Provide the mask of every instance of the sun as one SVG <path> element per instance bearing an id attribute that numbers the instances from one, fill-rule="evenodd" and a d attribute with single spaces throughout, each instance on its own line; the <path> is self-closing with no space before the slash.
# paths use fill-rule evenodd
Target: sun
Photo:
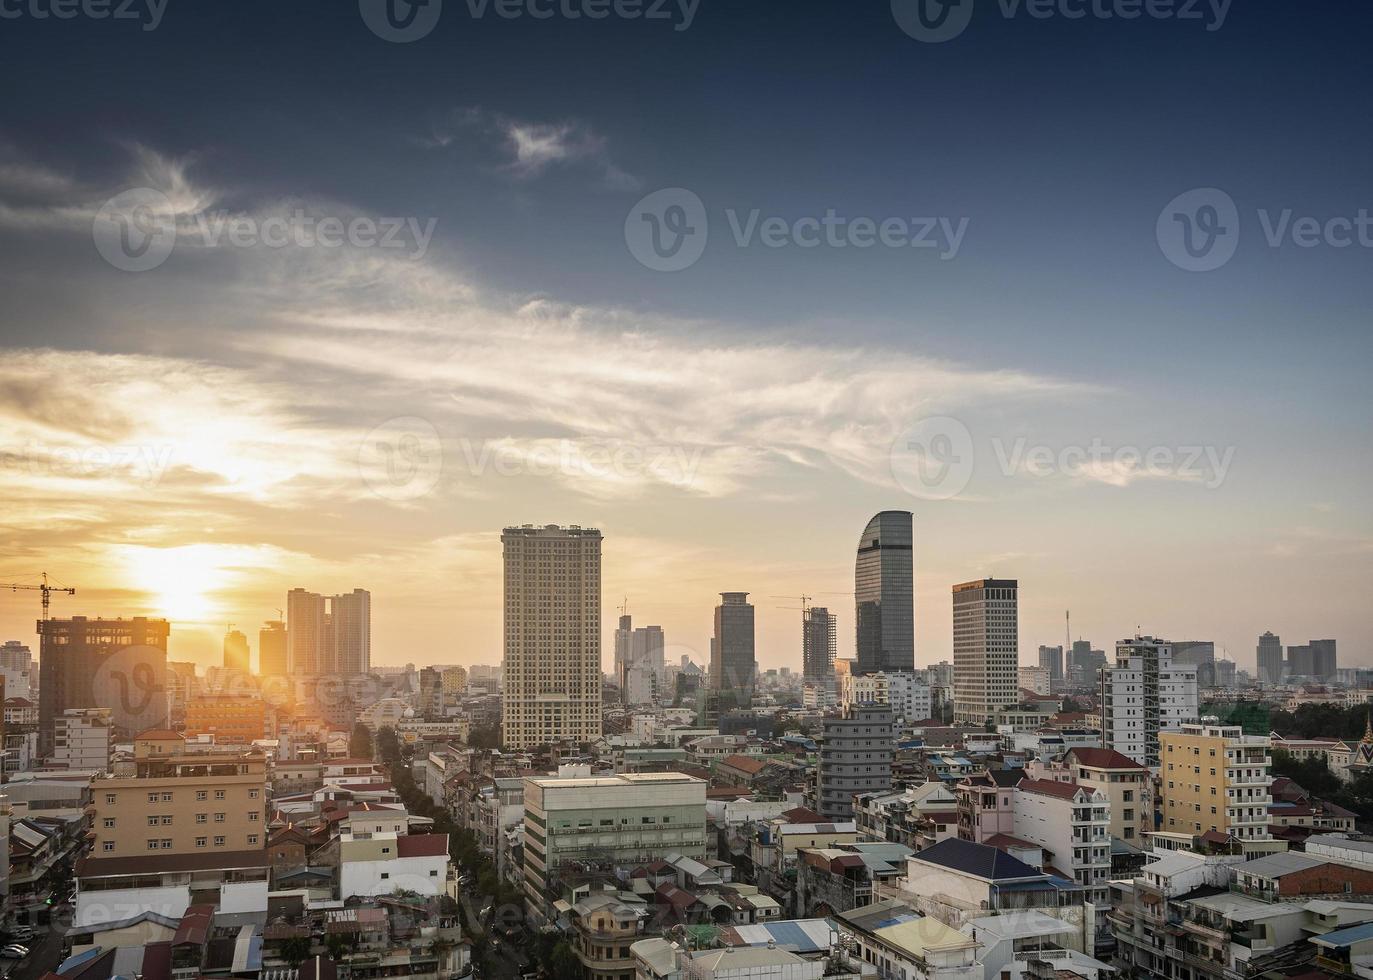
<path id="1" fill-rule="evenodd" d="M 187 545 L 168 548 L 129 546 L 124 549 L 130 584 L 149 594 L 152 611 L 174 622 L 187 623 L 208 623 L 220 612 L 219 595 L 228 583 L 230 572 L 221 564 L 226 558 L 215 545 Z"/>

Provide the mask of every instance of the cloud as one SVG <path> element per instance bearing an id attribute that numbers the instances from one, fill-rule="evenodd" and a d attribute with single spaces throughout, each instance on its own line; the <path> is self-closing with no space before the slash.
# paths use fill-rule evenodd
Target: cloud
<path id="1" fill-rule="evenodd" d="M 474 107 L 457 109 L 431 128 L 430 133 L 418 141 L 423 147 L 444 149 L 471 144 L 496 148 L 502 158 L 497 169 L 519 180 L 533 180 L 556 168 L 580 168 L 597 175 L 602 186 L 615 191 L 633 191 L 642 188 L 642 180 L 621 168 L 612 158 L 605 138 L 583 123 L 575 120 L 548 122 L 520 119 Z"/>

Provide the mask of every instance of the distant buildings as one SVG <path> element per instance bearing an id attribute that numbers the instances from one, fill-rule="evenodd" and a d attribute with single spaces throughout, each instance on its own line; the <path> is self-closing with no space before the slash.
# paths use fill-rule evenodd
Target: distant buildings
<path id="1" fill-rule="evenodd" d="M 1051 694 L 1052 682 L 1051 667 L 1043 665 L 1026 665 L 1019 668 L 1018 680 L 1021 688 L 1033 692 L 1034 694 L 1047 697 Z"/>
<path id="2" fill-rule="evenodd" d="M 631 615 L 621 615 L 615 634 L 614 665 L 616 682 L 620 689 L 622 700 L 628 704 L 648 704 L 653 702 L 658 694 L 660 683 L 665 682 L 665 665 L 664 661 L 665 639 L 662 627 L 654 625 L 634 628 Z"/>
<path id="3" fill-rule="evenodd" d="M 1269 631 L 1259 637 L 1256 651 L 1258 680 L 1261 684 L 1275 686 L 1282 683 L 1284 675 L 1284 651 L 1280 637 Z"/>
<path id="4" fill-rule="evenodd" d="M 1096 686 L 1098 682 L 1098 671 L 1108 663 L 1104 651 L 1093 649 L 1089 641 L 1077 640 L 1072 643 L 1071 649 L 1067 655 L 1067 679 L 1071 685 L 1077 687 Z"/>
<path id="5" fill-rule="evenodd" d="M 116 733 L 127 737 L 147 728 L 163 726 L 167 723 L 166 650 L 170 624 L 164 619 L 91 619 L 77 617 L 39 621 L 40 663 L 39 706 L 40 750 L 45 756 L 52 753 L 55 719 L 69 708 L 109 706 Z"/>
<path id="6" fill-rule="evenodd" d="M 721 714 L 733 708 L 747 708 L 751 706 L 757 671 L 755 656 L 755 608 L 748 601 L 748 592 L 724 592 L 714 614 L 714 634 L 712 638 L 709 669 L 710 689 L 719 697 L 718 710 Z"/>
<path id="7" fill-rule="evenodd" d="M 1198 720 L 1199 709 L 1196 665 L 1174 664 L 1172 643 L 1149 636 L 1139 636 L 1117 643 L 1117 665 L 1101 672 L 1101 706 L 1103 747 L 1114 750 L 1145 766 L 1155 767 L 1160 764 L 1159 733 Z"/>
<path id="8" fill-rule="evenodd" d="M 370 593 L 360 588 L 342 595 L 326 596 L 294 588 L 287 595 L 287 633 L 289 673 L 296 677 L 313 677 L 329 675 L 356 676 L 370 672 Z M 260 659 L 260 672 L 270 676 L 269 672 L 262 668 Z"/>
<path id="9" fill-rule="evenodd" d="M 1336 641 L 1332 639 L 1310 640 L 1306 645 L 1287 647 L 1286 676 L 1294 678 L 1306 678 L 1322 682 L 1333 681 L 1337 672 Z"/>
<path id="10" fill-rule="evenodd" d="M 263 677 L 284 677 L 289 675 L 289 652 L 287 631 L 285 621 L 266 621 L 259 632 L 259 656 L 258 673 Z"/>
<path id="11" fill-rule="evenodd" d="M 1064 652 L 1063 646 L 1050 646 L 1040 645 L 1038 652 L 1038 666 L 1048 669 L 1051 682 L 1063 680 Z"/>
<path id="12" fill-rule="evenodd" d="M 1267 838 L 1271 792 L 1271 739 L 1266 736 L 1246 736 L 1240 727 L 1193 723 L 1182 725 L 1180 731 L 1161 733 L 1160 806 L 1164 831 L 1197 835 L 1208 833 L 1232 836 L 1243 839 Z"/>
<path id="13" fill-rule="evenodd" d="M 854 794 L 888 791 L 892 784 L 892 763 L 895 747 L 892 709 L 890 705 L 877 703 L 855 703 L 848 706 L 840 717 L 825 717 L 816 774 L 815 810 L 828 821 L 850 821 L 854 818 Z"/>
<path id="14" fill-rule="evenodd" d="M 228 630 L 225 635 L 223 641 L 223 667 L 227 670 L 236 671 L 246 674 L 250 672 L 250 654 L 247 636 L 243 632 L 236 630 Z"/>
<path id="15" fill-rule="evenodd" d="M 804 681 L 822 685 L 834 683 L 835 670 L 834 666 L 837 653 L 837 620 L 826 607 L 813 606 L 806 609 L 803 616 L 802 637 L 802 664 Z"/>
<path id="16" fill-rule="evenodd" d="M 588 742 L 600 737 L 602 712 L 600 619 L 602 534 L 591 528 L 527 525 L 502 531 L 504 574 L 504 690 L 502 704 L 502 743 L 509 748 L 522 748 L 559 741 Z"/>
<path id="17" fill-rule="evenodd" d="M 909 671 L 914 669 L 913 532 L 911 512 L 883 511 L 874 516 L 864 529 L 858 545 L 855 570 L 856 674 L 886 671 Z"/>
<path id="18" fill-rule="evenodd" d="M 989 723 L 1000 708 L 1018 703 L 1018 582 L 1010 579 L 984 579 L 953 586 L 954 718 L 955 724 L 982 725 Z"/>
<path id="19" fill-rule="evenodd" d="M 932 690 L 925 678 L 925 672 L 885 672 L 865 675 L 845 675 L 842 681 L 840 703 L 844 709 L 854 705 L 878 703 L 890 705 L 895 721 L 909 723 L 929 719 L 933 711 Z"/>

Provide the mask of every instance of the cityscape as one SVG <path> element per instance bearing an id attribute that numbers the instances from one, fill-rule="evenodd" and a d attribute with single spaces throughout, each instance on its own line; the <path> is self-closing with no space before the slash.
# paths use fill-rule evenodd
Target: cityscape
<path id="1" fill-rule="evenodd" d="M 1226 0 L 294 0 L 0 0 L 0 293 L 0 980 L 1373 980 L 1373 466 L 1370 59 L 1373 7 L 1330 0 L 1241 6 Z"/>

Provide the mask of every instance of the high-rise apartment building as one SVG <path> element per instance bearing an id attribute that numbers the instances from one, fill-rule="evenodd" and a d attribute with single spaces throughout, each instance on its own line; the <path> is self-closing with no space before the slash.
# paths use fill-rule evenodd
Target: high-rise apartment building
<path id="1" fill-rule="evenodd" d="M 808 607 L 803 614 L 802 655 L 803 680 L 822 684 L 834 684 L 834 665 L 837 654 L 837 620 L 826 607 Z"/>
<path id="2" fill-rule="evenodd" d="M 904 511 L 882 511 L 869 521 L 859 540 L 855 570 L 856 673 L 914 670 L 913 533 L 912 513 Z"/>
<path id="3" fill-rule="evenodd" d="M 334 596 L 327 596 L 294 588 L 287 594 L 287 634 L 289 672 L 296 677 L 314 677 L 326 675 L 354 676 L 368 673 L 370 669 L 370 593 L 362 589 Z"/>
<path id="4" fill-rule="evenodd" d="M 329 672 L 344 676 L 357 676 L 370 672 L 370 591 L 356 588 L 351 592 L 330 597 L 330 622 L 332 629 L 333 648 Z"/>
<path id="5" fill-rule="evenodd" d="M 1064 674 L 1064 650 L 1062 646 L 1052 646 L 1040 645 L 1038 652 L 1038 666 L 1048 669 L 1051 682 L 1062 681 Z"/>
<path id="6" fill-rule="evenodd" d="M 661 626 L 633 627 L 631 615 L 621 615 L 615 635 L 615 677 L 625 703 L 647 703 L 652 700 L 660 682 L 665 682 L 665 638 Z"/>
<path id="7" fill-rule="evenodd" d="M 1161 732 L 1180 729 L 1183 724 L 1197 721 L 1199 714 L 1197 666 L 1174 663 L 1172 643 L 1149 636 L 1138 636 L 1117 642 L 1117 665 L 1101 672 L 1102 747 L 1114 750 L 1149 768 L 1159 766 L 1159 738 Z"/>
<path id="8" fill-rule="evenodd" d="M 860 793 L 881 793 L 890 790 L 895 743 L 892 707 L 888 703 L 851 703 L 839 717 L 825 717 L 816 772 L 815 810 L 830 821 L 849 821 L 854 818 L 853 796 Z"/>
<path id="9" fill-rule="evenodd" d="M 1268 838 L 1271 773 L 1270 737 L 1245 735 L 1242 727 L 1192 723 L 1182 725 L 1179 731 L 1161 733 L 1160 807 L 1164 831 L 1198 835 L 1213 831 L 1243 839 Z"/>
<path id="10" fill-rule="evenodd" d="M 502 535 L 504 558 L 504 644 L 502 718 L 503 742 L 509 748 L 521 748 L 562 740 L 588 742 L 601 735 L 601 631 L 600 622 L 602 534 L 591 528 L 527 525 L 506 528 Z"/>
<path id="11" fill-rule="evenodd" d="M 44 755 L 52 753 L 55 719 L 69 708 L 109 707 L 116 736 L 131 736 L 147 728 L 166 726 L 169 703 L 166 681 L 166 649 L 170 626 L 166 619 L 91 619 L 75 617 L 40 621 L 37 626 L 40 637 L 39 728 L 40 750 Z"/>
<path id="12" fill-rule="evenodd" d="M 238 671 L 246 674 L 250 672 L 250 651 L 247 637 L 243 632 L 236 630 L 228 630 L 225 635 L 223 641 L 223 667 L 227 670 Z"/>
<path id="13" fill-rule="evenodd" d="M 982 725 L 988 723 L 1000 708 L 1019 703 L 1018 686 L 1018 581 L 1009 579 L 983 579 L 953 586 L 954 716 L 954 724 Z"/>
<path id="14" fill-rule="evenodd" d="M 724 592 L 714 614 L 714 635 L 711 640 L 711 653 L 709 669 L 710 689 L 718 696 L 720 712 L 738 708 L 746 709 L 751 707 L 756 678 L 755 639 L 755 607 L 747 601 L 748 592 Z"/>
<path id="15" fill-rule="evenodd" d="M 279 621 L 266 621 L 259 633 L 259 655 L 258 674 L 263 677 L 284 677 L 290 674 L 288 635 L 285 622 Z"/>
<path id="16" fill-rule="evenodd" d="M 1314 676 L 1323 681 L 1332 681 L 1335 677 L 1338 669 L 1336 639 L 1315 639 L 1308 642 L 1312 657 L 1312 671 Z"/>
<path id="17" fill-rule="evenodd" d="M 1107 665 L 1107 659 L 1104 651 L 1092 649 L 1090 641 L 1078 640 L 1072 643 L 1071 649 L 1067 654 L 1066 672 L 1069 683 L 1076 686 L 1097 685 L 1099 670 Z"/>
<path id="18" fill-rule="evenodd" d="M 1278 685 L 1282 683 L 1284 675 L 1284 649 L 1280 637 L 1269 631 L 1259 637 L 1256 650 L 1258 679 L 1261 684 Z"/>
<path id="19" fill-rule="evenodd" d="M 1286 675 L 1295 678 L 1309 678 L 1314 677 L 1314 659 L 1309 645 L 1292 645 L 1287 647 L 1286 666 Z"/>

